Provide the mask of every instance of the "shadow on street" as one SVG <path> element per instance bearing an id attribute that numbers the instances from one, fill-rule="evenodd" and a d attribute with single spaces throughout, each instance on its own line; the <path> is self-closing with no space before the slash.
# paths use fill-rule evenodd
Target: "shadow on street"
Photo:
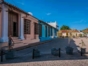
<path id="1" fill-rule="evenodd" d="M 67 38 L 58 38 L 58 39 L 51 41 L 51 42 L 36 46 L 22 50 L 18 51 L 15 51 L 15 55 L 14 59 L 6 60 L 3 62 L 1 63 L 4 64 L 10 63 L 8 64 L 13 63 L 18 63 L 29 62 L 33 62 L 48 61 L 61 60 L 65 61 L 63 60 L 79 60 L 88 59 L 88 58 L 86 54 L 88 54 L 88 53 L 87 53 L 82 56 L 81 55 L 79 49 L 78 51 L 79 45 L 78 47 L 76 43 L 75 45 L 75 41 L 72 39 L 71 39 L 69 44 L 68 43 L 69 39 Z M 51 49 L 54 48 L 58 48 L 56 49 L 61 48 L 61 56 L 60 57 L 58 56 L 53 56 L 51 53 Z M 40 52 L 41 56 L 36 58 L 32 59 L 32 51 L 34 48 L 38 49 Z M 74 49 L 73 51 L 73 55 L 70 55 L 66 54 L 66 49 L 65 48 L 69 45 Z"/>

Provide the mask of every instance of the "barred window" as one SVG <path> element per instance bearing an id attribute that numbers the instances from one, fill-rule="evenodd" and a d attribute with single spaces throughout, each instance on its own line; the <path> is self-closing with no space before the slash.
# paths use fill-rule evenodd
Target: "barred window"
<path id="1" fill-rule="evenodd" d="M 24 34 L 30 34 L 30 24 L 31 20 L 24 19 Z"/>
<path id="2" fill-rule="evenodd" d="M 34 23 L 34 33 L 37 34 L 39 33 L 39 28 L 38 30 L 39 26 L 38 28 L 38 23 Z"/>

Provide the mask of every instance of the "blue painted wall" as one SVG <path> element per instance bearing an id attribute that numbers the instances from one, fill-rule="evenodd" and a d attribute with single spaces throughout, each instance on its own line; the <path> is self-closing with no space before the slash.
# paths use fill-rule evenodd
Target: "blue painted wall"
<path id="1" fill-rule="evenodd" d="M 54 38 L 56 38 L 55 34 L 56 36 L 57 30 L 55 28 L 52 27 L 51 29 L 51 26 L 47 25 L 46 23 L 42 22 L 39 21 L 39 24 L 41 24 L 42 25 L 42 29 L 41 32 L 42 32 L 42 35 L 39 37 L 40 38 L 40 41 L 52 40 L 51 39 L 54 39 L 51 36 L 54 36 Z M 50 31 L 48 31 L 48 27 L 50 27 Z M 46 29 L 46 26 L 47 26 L 47 29 Z M 50 32 L 50 35 L 48 33 Z M 47 30 L 47 31 L 46 30 Z M 47 35 L 46 35 L 47 34 Z"/>

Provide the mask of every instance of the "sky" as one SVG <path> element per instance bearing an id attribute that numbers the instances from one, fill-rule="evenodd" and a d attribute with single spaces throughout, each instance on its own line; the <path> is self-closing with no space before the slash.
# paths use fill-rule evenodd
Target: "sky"
<path id="1" fill-rule="evenodd" d="M 57 23 L 59 27 L 59 29 L 62 25 L 66 25 L 68 26 L 72 29 L 75 29 L 82 30 L 86 28 L 88 28 L 88 0 L 4 0 L 12 4 L 25 11 L 26 12 L 27 12 L 36 17 L 39 19 L 40 19 L 46 22 L 52 22 L 57 21 Z"/>

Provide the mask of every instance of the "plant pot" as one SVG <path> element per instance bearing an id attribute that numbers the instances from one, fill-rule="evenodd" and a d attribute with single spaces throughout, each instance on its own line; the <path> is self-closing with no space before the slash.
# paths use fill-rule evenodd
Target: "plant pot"
<path id="1" fill-rule="evenodd" d="M 67 46 L 66 49 L 66 53 L 70 55 L 74 54 L 73 53 L 73 48 L 69 46 Z"/>
<path id="2" fill-rule="evenodd" d="M 5 57 L 8 61 L 8 59 L 13 59 L 14 58 L 14 54 L 15 54 L 14 50 L 11 50 L 7 52 L 5 56 Z"/>
<path id="3" fill-rule="evenodd" d="M 54 55 L 56 50 L 58 49 L 54 48 L 52 49 L 51 50 L 51 54 Z"/>
<path id="4" fill-rule="evenodd" d="M 40 51 L 37 49 L 35 49 L 34 52 L 34 57 L 40 57 Z"/>
<path id="5" fill-rule="evenodd" d="M 55 48 L 51 49 L 51 54 L 55 56 L 58 56 L 59 54 L 59 50 Z"/>
<path id="6" fill-rule="evenodd" d="M 82 55 L 83 54 L 87 53 L 86 52 L 86 48 L 81 48 Z"/>

